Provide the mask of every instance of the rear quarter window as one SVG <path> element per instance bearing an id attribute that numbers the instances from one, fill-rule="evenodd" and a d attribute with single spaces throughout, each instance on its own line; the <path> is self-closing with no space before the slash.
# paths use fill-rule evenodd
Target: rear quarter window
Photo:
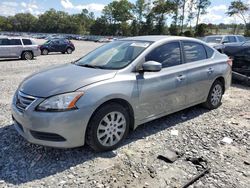
<path id="1" fill-rule="evenodd" d="M 32 45 L 32 41 L 29 39 L 22 39 L 24 45 Z"/>
<path id="2" fill-rule="evenodd" d="M 211 48 L 205 45 L 204 46 L 207 54 L 207 58 L 211 58 L 213 56 L 214 52 L 215 51 Z"/>

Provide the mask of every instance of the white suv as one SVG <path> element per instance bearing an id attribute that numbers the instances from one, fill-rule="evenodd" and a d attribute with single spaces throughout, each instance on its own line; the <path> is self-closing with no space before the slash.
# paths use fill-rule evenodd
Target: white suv
<path id="1" fill-rule="evenodd" d="M 33 40 L 26 38 L 17 38 L 1 37 L 0 40 L 0 58 L 19 58 L 27 60 L 30 60 L 37 56 L 39 56 L 41 53 L 39 47 Z"/>

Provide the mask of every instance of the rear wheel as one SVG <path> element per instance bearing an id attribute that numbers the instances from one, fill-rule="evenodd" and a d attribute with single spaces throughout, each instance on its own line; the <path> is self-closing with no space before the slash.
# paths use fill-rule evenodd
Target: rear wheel
<path id="1" fill-rule="evenodd" d="M 29 51 L 25 51 L 27 52 L 23 52 L 21 58 L 24 60 L 32 60 L 33 58 L 33 53 Z"/>
<path id="2" fill-rule="evenodd" d="M 67 48 L 66 50 L 67 54 L 70 54 L 74 51 L 70 48 Z"/>
<path id="3" fill-rule="evenodd" d="M 48 55 L 49 51 L 46 49 L 44 49 L 41 51 L 42 55 Z"/>
<path id="4" fill-rule="evenodd" d="M 126 136 L 129 130 L 129 115 L 125 108 L 119 104 L 115 103 L 111 103 L 102 107 L 95 113 L 91 119 L 87 129 L 86 136 L 86 141 L 88 145 L 92 148 L 97 151 L 105 151 L 115 149 L 121 142 Z"/>
<path id="5" fill-rule="evenodd" d="M 216 80 L 213 84 L 211 88 L 210 89 L 209 94 L 207 98 L 207 100 L 204 104 L 205 107 L 209 109 L 214 109 L 219 107 L 220 106 L 223 93 L 223 85 L 220 81 Z"/>

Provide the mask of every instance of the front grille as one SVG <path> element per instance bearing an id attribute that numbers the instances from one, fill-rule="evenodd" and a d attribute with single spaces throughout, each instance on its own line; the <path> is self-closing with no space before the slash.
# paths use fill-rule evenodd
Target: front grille
<path id="1" fill-rule="evenodd" d="M 58 141 L 58 142 L 62 141 L 66 141 L 67 140 L 63 137 L 57 134 L 53 133 L 40 132 L 31 130 L 30 132 L 33 137 L 40 140 L 51 141 Z"/>
<path id="2" fill-rule="evenodd" d="M 32 96 L 27 95 L 19 91 L 18 92 L 16 96 L 16 107 L 22 112 L 27 109 L 30 104 L 36 100 L 36 98 Z"/>

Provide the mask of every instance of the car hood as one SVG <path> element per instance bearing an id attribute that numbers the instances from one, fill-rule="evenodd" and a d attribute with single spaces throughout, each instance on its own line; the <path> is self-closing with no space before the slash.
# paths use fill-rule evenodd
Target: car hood
<path id="1" fill-rule="evenodd" d="M 37 73 L 32 75 L 27 78 L 20 84 L 19 89 L 22 92 L 29 95 L 39 97 L 47 97 L 63 93 L 75 91 L 76 90 L 87 85 L 98 82 L 104 80 L 110 79 L 114 77 L 116 73 L 116 70 L 112 70 L 96 69 L 92 68 L 82 67 L 72 64 L 65 64 L 67 65 L 60 66 Z"/>

